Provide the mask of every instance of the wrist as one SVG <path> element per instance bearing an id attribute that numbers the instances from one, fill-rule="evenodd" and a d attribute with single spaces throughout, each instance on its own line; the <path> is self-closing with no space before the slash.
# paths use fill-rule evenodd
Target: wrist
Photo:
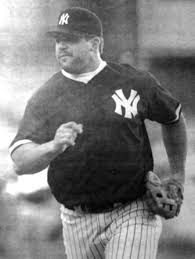
<path id="1" fill-rule="evenodd" d="M 185 173 L 183 170 L 182 172 L 172 173 L 170 177 L 172 179 L 175 181 L 176 181 L 183 185 L 185 182 Z"/>
<path id="2" fill-rule="evenodd" d="M 64 145 L 58 144 L 53 140 L 49 142 L 48 143 L 48 152 L 52 154 L 56 154 L 57 155 L 63 152 L 64 152 L 64 151 L 67 147 L 67 146 L 65 143 Z"/>

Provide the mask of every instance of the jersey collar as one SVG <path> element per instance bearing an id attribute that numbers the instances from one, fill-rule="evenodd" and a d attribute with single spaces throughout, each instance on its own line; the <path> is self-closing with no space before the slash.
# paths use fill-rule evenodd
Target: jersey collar
<path id="1" fill-rule="evenodd" d="M 101 58 L 100 63 L 97 69 L 91 72 L 75 75 L 76 74 L 71 74 L 62 69 L 61 72 L 64 76 L 72 80 L 84 83 L 86 84 L 101 71 L 106 67 L 107 63 L 103 60 Z"/>

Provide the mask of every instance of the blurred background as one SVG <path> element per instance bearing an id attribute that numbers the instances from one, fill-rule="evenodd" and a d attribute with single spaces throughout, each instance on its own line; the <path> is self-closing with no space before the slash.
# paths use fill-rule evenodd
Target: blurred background
<path id="1" fill-rule="evenodd" d="M 106 0 L 44 0 L 0 0 L 0 141 L 0 259 L 33 259 L 64 258 L 64 249 L 62 241 L 59 206 L 50 193 L 47 184 L 45 171 L 32 176 L 16 176 L 8 152 L 8 147 L 15 134 L 27 101 L 34 91 L 39 87 L 55 72 L 59 69 L 54 56 L 54 42 L 45 38 L 45 32 L 56 23 L 59 12 L 69 6 L 79 6 L 88 8 L 97 13 L 103 21 L 105 42 L 104 58 L 114 61 L 131 64 L 140 68 L 151 71 L 171 93 L 175 95 L 182 103 L 187 125 L 189 147 L 186 172 L 185 199 L 180 216 L 170 221 L 163 221 L 164 227 L 159 246 L 158 259 L 190 259 L 195 258 L 195 227 L 194 223 L 195 211 L 195 123 L 194 119 L 195 109 L 195 11 L 195 0 Z M 153 149 L 156 172 L 162 177 L 166 176 L 169 172 L 166 154 L 159 136 L 159 127 L 156 123 L 147 122 Z"/>

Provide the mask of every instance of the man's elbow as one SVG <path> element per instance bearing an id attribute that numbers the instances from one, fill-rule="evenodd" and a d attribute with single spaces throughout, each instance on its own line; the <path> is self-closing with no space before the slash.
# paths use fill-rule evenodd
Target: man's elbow
<path id="1" fill-rule="evenodd" d="M 18 175 L 32 174 L 36 173 L 32 171 L 32 169 L 31 171 L 29 167 L 25 166 L 22 162 L 14 161 L 13 162 L 13 166 L 14 172 Z"/>
<path id="2" fill-rule="evenodd" d="M 32 174 L 34 173 L 27 164 L 26 161 L 26 160 L 23 153 L 19 150 L 19 148 L 15 150 L 14 150 L 12 154 L 11 153 L 11 158 L 13 162 L 13 168 L 15 172 L 17 175 Z"/>
<path id="3" fill-rule="evenodd" d="M 26 174 L 24 170 L 23 170 L 21 166 L 17 165 L 16 164 L 15 162 L 13 167 L 14 171 L 17 175 L 21 175 Z"/>

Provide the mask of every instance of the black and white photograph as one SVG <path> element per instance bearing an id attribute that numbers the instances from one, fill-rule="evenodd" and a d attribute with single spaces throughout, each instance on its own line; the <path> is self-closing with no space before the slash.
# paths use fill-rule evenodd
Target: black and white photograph
<path id="1" fill-rule="evenodd" d="M 27 0 L 0 0 L 0 189 L 0 259 L 195 259 L 195 254 L 195 96 L 195 5 L 195 0 Z"/>

